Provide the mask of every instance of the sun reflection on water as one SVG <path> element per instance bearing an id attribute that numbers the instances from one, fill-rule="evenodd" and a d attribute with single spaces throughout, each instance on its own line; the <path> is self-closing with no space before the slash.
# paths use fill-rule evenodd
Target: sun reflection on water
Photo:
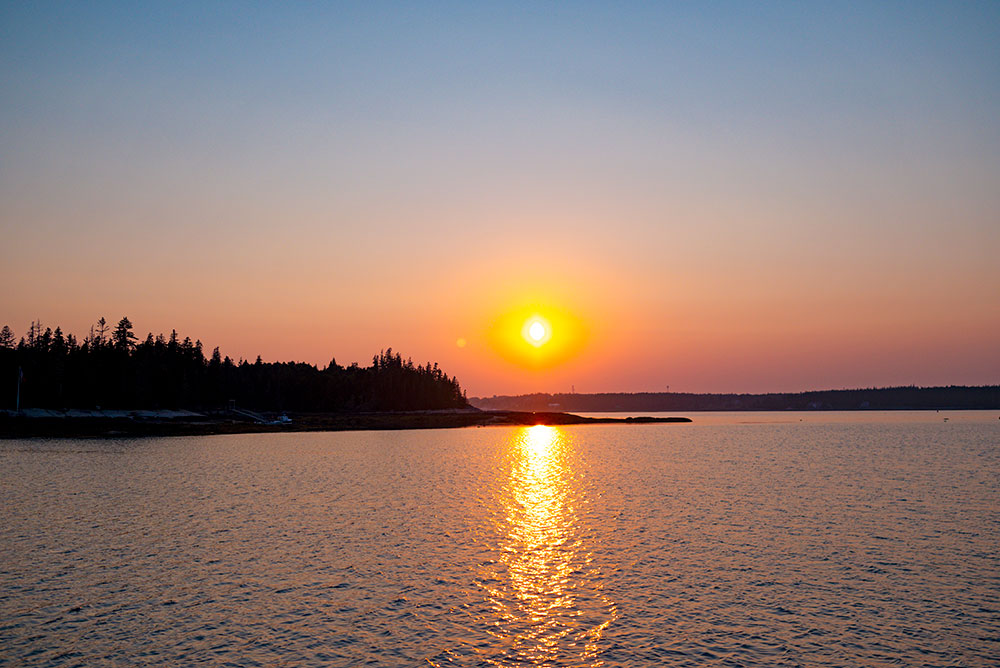
<path id="1" fill-rule="evenodd" d="M 507 445 L 506 459 L 508 476 L 498 495 L 499 558 L 494 566 L 497 571 L 483 581 L 495 619 L 491 633 L 503 644 L 503 659 L 492 661 L 498 665 L 566 665 L 599 666 L 599 641 L 608 625 L 618 618 L 616 605 L 604 595 L 589 545 L 582 540 L 580 504 L 584 502 L 582 490 L 571 466 L 571 442 L 557 427 L 535 426 L 516 431 Z"/>

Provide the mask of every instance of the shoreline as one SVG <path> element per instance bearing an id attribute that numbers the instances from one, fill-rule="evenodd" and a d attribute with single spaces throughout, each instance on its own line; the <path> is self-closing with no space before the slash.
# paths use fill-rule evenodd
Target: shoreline
<path id="1" fill-rule="evenodd" d="M 253 433 L 403 430 L 498 426 L 608 424 L 692 423 L 688 417 L 662 417 L 594 418 L 559 412 L 503 411 L 485 411 L 474 409 L 459 409 L 447 411 L 376 412 L 366 413 L 287 413 L 291 422 L 283 422 L 256 413 L 254 417 L 226 412 L 204 413 L 161 411 L 43 411 L 31 415 L 7 413 L 0 414 L 0 439 L 39 438 L 103 438 L 188 436 Z"/>

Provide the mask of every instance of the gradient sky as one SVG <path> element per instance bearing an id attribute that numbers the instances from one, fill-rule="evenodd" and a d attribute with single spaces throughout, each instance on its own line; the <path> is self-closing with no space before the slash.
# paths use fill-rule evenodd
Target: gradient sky
<path id="1" fill-rule="evenodd" d="M 470 396 L 538 391 L 779 391 L 903 384 L 996 384 L 1000 374 L 1000 3 L 907 2 L 870 3 L 385 3 L 2 3 L 0 10 L 0 319 L 22 336 L 34 318 L 82 337 L 97 318 L 131 318 L 139 335 L 175 329 L 235 358 L 365 363 L 389 345 L 418 362 L 434 360 L 459 378 Z M 533 305 L 570 315 L 587 334 L 561 364 L 527 369 L 491 345 L 491 330 L 505 315 Z"/>

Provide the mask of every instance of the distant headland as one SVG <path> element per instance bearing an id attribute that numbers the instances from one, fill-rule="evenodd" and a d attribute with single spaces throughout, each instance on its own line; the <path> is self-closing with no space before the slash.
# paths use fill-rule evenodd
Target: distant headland
<path id="1" fill-rule="evenodd" d="M 544 393 L 509 396 L 472 397 L 469 404 L 485 410 L 604 412 L 741 411 L 885 410 L 1000 409 L 1000 384 L 991 386 L 895 387 L 814 391 L 795 393 L 741 394 L 706 394 L 673 392 L 647 393 L 548 394 Z"/>

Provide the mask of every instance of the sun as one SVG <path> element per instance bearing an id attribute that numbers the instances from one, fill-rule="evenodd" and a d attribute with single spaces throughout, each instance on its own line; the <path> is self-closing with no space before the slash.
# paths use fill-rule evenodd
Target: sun
<path id="1" fill-rule="evenodd" d="M 522 369 L 541 371 L 555 368 L 578 356 L 585 348 L 588 333 L 583 320 L 578 316 L 565 309 L 548 303 L 528 302 L 501 313 L 492 321 L 485 333 L 488 346 L 504 360 Z"/>
<path id="2" fill-rule="evenodd" d="M 522 336 L 528 343 L 537 348 L 543 346 L 551 340 L 552 336 L 552 327 L 548 321 L 538 315 L 533 315 L 525 321 L 522 330 Z"/>
<path id="3" fill-rule="evenodd" d="M 529 337 L 532 341 L 541 341 L 545 335 L 545 327 L 540 322 L 536 321 L 530 325 L 528 333 Z"/>

